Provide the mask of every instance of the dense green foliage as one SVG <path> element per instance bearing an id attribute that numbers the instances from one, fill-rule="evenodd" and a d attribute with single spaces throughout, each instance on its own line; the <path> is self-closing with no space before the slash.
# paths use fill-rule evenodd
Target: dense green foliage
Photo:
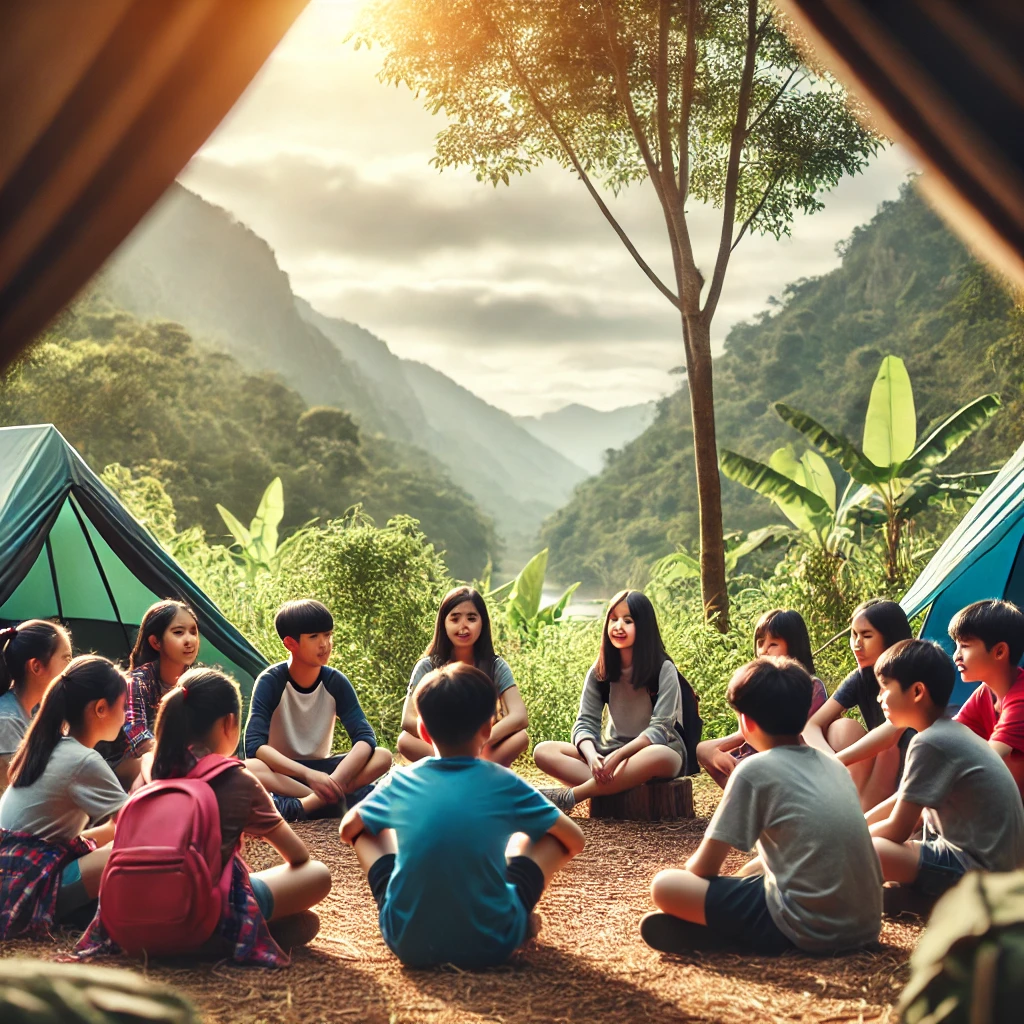
<path id="1" fill-rule="evenodd" d="M 249 374 L 233 357 L 198 348 L 180 325 L 167 322 L 142 322 L 94 297 L 72 307 L 8 374 L 0 388 L 0 425 L 52 422 L 96 470 L 114 461 L 164 481 L 182 526 L 201 525 L 213 538 L 227 533 L 215 506 L 219 502 L 248 522 L 269 482 L 280 476 L 287 499 L 284 533 L 309 521 L 335 519 L 356 503 L 381 523 L 401 513 L 414 517 L 436 549 L 445 551 L 449 570 L 460 578 L 478 575 L 497 544 L 492 523 L 431 456 L 410 446 L 363 434 L 345 411 L 331 407 L 309 408 L 300 395 L 271 373 Z"/>
<path id="2" fill-rule="evenodd" d="M 755 321 L 733 327 L 714 369 L 718 443 L 764 461 L 779 445 L 799 441 L 799 434 L 780 420 L 770 405 L 782 401 L 827 423 L 839 434 L 859 441 L 874 377 L 882 357 L 890 353 L 902 357 L 914 382 L 919 438 L 938 420 L 980 394 L 993 391 L 1001 396 L 1005 409 L 947 463 L 950 472 L 1000 465 L 1024 439 L 1024 320 L 1003 288 L 975 261 L 909 185 L 897 201 L 884 204 L 869 225 L 856 229 L 842 247 L 842 265 L 832 273 L 790 285 L 782 300 Z M 608 591 L 630 578 L 643 578 L 650 564 L 682 543 L 692 547 L 698 531 L 688 391 L 686 385 L 661 403 L 655 423 L 641 437 L 609 456 L 603 473 L 578 486 L 571 502 L 546 522 L 541 539 L 551 547 L 551 573 L 560 580 L 582 579 L 585 587 Z M 725 527 L 750 531 L 778 519 L 770 503 L 735 483 L 723 481 Z"/>

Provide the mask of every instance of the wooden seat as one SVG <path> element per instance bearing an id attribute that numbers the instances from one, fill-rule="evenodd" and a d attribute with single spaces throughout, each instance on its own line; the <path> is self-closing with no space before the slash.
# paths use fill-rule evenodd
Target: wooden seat
<path id="1" fill-rule="evenodd" d="M 667 821 L 695 817 L 692 779 L 687 776 L 668 781 L 653 781 L 640 786 L 617 794 L 592 797 L 590 801 L 590 818 L 644 821 Z"/>

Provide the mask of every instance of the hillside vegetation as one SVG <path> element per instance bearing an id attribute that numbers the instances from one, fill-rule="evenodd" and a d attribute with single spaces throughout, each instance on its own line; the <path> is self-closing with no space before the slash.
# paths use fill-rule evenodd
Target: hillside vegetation
<path id="1" fill-rule="evenodd" d="M 905 359 L 916 395 L 919 433 L 981 393 L 997 391 L 1006 406 L 986 429 L 957 453 L 949 467 L 978 469 L 1002 463 L 1024 440 L 1024 318 L 1008 296 L 908 185 L 897 202 L 884 203 L 873 220 L 841 244 L 842 266 L 825 276 L 797 281 L 755 321 L 734 326 L 714 367 L 718 443 L 748 456 L 765 459 L 776 446 L 800 440 L 769 408 L 777 400 L 809 413 L 832 429 L 858 441 L 872 382 L 882 357 L 890 352 Z M 550 571 L 558 580 L 583 579 L 585 586 L 606 591 L 644 577 L 650 564 L 682 543 L 696 549 L 697 513 L 688 394 L 686 384 L 660 403 L 655 422 L 634 441 L 610 455 L 603 472 L 578 486 L 570 502 L 545 523 L 541 538 L 551 548 Z M 738 485 L 722 480 L 726 529 L 748 530 L 781 520 L 773 505 Z"/>

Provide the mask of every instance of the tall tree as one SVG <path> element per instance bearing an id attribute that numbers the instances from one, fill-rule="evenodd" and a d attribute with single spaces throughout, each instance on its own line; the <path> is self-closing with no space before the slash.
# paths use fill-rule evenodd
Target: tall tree
<path id="1" fill-rule="evenodd" d="M 450 123 L 438 136 L 434 162 L 438 167 L 471 166 L 479 178 L 496 185 L 552 159 L 576 174 L 640 269 L 680 314 L 692 419 L 700 517 L 702 595 L 709 615 L 726 628 L 728 607 L 712 381 L 711 328 L 733 250 L 747 233 L 788 234 L 794 213 L 821 210 L 820 192 L 863 168 L 882 142 L 849 111 L 844 93 L 829 75 L 803 61 L 767 0 L 372 0 L 357 35 L 356 46 L 376 41 L 387 50 L 380 78 L 423 95 L 429 110 L 446 115 Z M 642 255 L 601 195 L 649 179 L 665 218 L 674 279 L 663 281 Z M 714 264 L 706 273 L 696 263 L 687 206 L 689 200 L 721 209 L 721 227 Z"/>

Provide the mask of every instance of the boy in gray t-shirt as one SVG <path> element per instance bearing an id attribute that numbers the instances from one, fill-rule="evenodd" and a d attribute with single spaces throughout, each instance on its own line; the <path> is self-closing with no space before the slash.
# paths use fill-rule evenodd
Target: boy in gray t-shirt
<path id="1" fill-rule="evenodd" d="M 885 879 L 936 896 L 955 883 L 968 870 L 1010 871 L 1024 865 L 1024 810 L 1014 778 L 998 754 L 966 726 L 943 717 L 957 675 L 954 664 L 942 648 L 928 641 L 907 639 L 889 648 L 875 664 L 880 690 L 878 698 L 887 719 L 898 728 L 908 727 L 918 731 L 908 747 L 903 779 L 896 794 L 866 815 Z M 923 817 L 923 841 L 909 840 Z"/>
<path id="2" fill-rule="evenodd" d="M 772 955 L 796 948 L 813 953 L 832 953 L 870 944 L 878 939 L 881 923 L 881 875 L 853 780 L 838 760 L 800 741 L 812 700 L 813 680 L 794 659 L 761 657 L 738 670 L 729 683 L 728 700 L 738 713 L 741 732 L 758 753 L 741 761 L 730 776 L 721 801 L 698 850 L 682 869 L 662 870 L 651 885 L 654 902 L 664 913 L 647 914 L 641 922 L 641 935 L 650 946 L 668 952 L 728 947 Z M 729 878 L 717 874 L 732 848 L 746 852 L 756 848 L 759 855 Z"/>

